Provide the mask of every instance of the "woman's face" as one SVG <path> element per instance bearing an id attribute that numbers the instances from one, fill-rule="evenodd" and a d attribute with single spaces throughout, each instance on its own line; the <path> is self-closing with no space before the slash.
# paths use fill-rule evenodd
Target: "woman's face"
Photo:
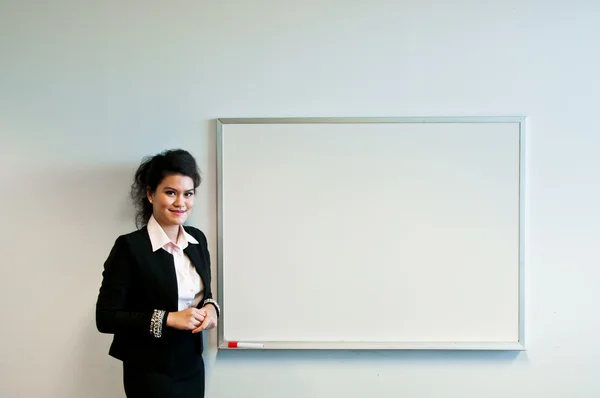
<path id="1" fill-rule="evenodd" d="M 171 226 L 178 226 L 183 224 L 191 213 L 194 203 L 194 185 L 193 181 L 190 177 L 177 174 L 166 176 L 158 186 L 154 192 L 148 192 L 148 199 L 153 206 L 153 215 L 157 222 L 164 228 Z"/>

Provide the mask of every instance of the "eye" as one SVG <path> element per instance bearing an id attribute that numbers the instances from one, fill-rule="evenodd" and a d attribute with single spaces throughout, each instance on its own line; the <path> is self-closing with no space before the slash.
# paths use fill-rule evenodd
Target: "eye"
<path id="1" fill-rule="evenodd" d="M 186 192 L 185 195 L 186 197 L 190 197 L 194 195 L 194 193 L 192 192 Z"/>
<path id="2" fill-rule="evenodd" d="M 166 192 L 165 190 L 165 194 L 169 196 L 171 196 L 175 194 L 175 192 L 171 190 L 167 190 Z"/>

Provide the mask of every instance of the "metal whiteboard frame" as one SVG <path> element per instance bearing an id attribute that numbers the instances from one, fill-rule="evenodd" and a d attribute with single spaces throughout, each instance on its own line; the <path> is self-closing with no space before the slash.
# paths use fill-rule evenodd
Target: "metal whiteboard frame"
<path id="1" fill-rule="evenodd" d="M 373 342 L 364 341 L 348 342 L 333 341 L 329 342 L 261 341 L 262 348 L 230 348 L 224 337 L 224 317 L 218 319 L 218 349 L 251 350 L 365 350 L 482 350 L 505 351 L 525 351 L 525 286 L 524 282 L 525 252 L 524 248 L 525 204 L 525 148 L 526 116 L 474 116 L 472 117 L 336 117 L 226 118 L 217 119 L 217 221 L 217 296 L 223 312 L 227 311 L 223 291 L 223 189 L 223 126 L 229 124 L 318 124 L 335 123 L 339 124 L 358 123 L 368 124 L 399 123 L 510 123 L 519 125 L 519 287 L 519 334 L 518 341 L 496 342 Z"/>

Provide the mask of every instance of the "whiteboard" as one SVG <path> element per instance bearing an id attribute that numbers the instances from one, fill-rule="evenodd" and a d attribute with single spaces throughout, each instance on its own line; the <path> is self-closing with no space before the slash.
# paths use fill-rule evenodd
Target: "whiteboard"
<path id="1" fill-rule="evenodd" d="M 264 349 L 449 349 L 524 350 L 523 259 L 523 212 L 525 117 L 424 118 L 282 118 L 217 119 L 218 225 L 218 296 L 223 312 L 218 325 L 218 348 L 227 349 L 230 342 L 260 343 Z"/>

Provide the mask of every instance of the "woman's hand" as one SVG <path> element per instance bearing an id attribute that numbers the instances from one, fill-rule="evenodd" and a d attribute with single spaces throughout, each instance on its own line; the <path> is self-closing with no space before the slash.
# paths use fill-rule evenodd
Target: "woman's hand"
<path id="1" fill-rule="evenodd" d="M 201 326 L 206 317 L 206 311 L 202 309 L 192 307 L 190 308 L 176 312 L 172 312 L 168 314 L 166 326 L 174 328 L 180 330 L 194 330 Z"/>
<path id="2" fill-rule="evenodd" d="M 213 305 L 208 304 L 198 310 L 203 314 L 204 318 L 203 322 L 196 328 L 191 333 L 197 333 L 203 331 L 201 330 L 206 330 L 214 328 L 217 324 L 217 315 L 216 310 Z"/>

